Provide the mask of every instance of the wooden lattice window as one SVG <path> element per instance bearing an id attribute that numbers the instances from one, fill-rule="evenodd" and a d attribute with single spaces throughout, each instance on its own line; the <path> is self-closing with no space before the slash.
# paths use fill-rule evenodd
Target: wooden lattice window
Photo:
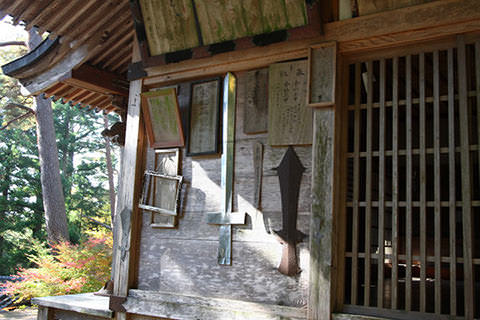
<path id="1" fill-rule="evenodd" d="M 409 319 L 416 318 L 439 318 L 450 315 L 471 319 L 480 317 L 480 87 L 480 41 L 459 37 L 444 46 L 436 44 L 429 49 L 402 49 L 400 55 L 393 57 L 382 56 L 361 60 L 357 57 L 347 62 L 348 96 L 347 117 L 348 125 L 346 161 L 347 171 L 347 183 L 345 207 L 346 221 L 344 311 Z"/>

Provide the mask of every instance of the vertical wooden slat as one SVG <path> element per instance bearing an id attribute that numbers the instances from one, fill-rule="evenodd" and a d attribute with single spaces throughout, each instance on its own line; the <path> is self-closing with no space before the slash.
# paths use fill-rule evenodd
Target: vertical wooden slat
<path id="1" fill-rule="evenodd" d="M 460 135 L 461 161 L 462 197 L 463 244 L 464 272 L 464 285 L 465 319 L 472 319 L 474 315 L 474 295 L 472 261 L 472 220 L 471 197 L 470 153 L 469 148 L 469 128 L 468 111 L 467 88 L 466 53 L 465 43 L 463 36 L 457 36 L 457 43 L 458 80 L 459 104 Z"/>
<path id="2" fill-rule="evenodd" d="M 378 212 L 378 243 L 379 247 L 378 254 L 378 268 L 377 307 L 382 309 L 383 305 L 384 270 L 384 255 L 385 241 L 384 229 L 385 199 L 385 59 L 380 59 L 380 101 L 379 124 L 379 190 L 378 199 L 379 203 Z"/>
<path id="3" fill-rule="evenodd" d="M 411 61 L 411 55 L 406 56 L 406 162 L 406 200 L 407 204 L 406 211 L 406 259 L 405 304 L 406 311 L 411 311 L 411 306 L 412 262 L 412 177 L 413 173 L 412 164 L 412 96 Z"/>
<path id="4" fill-rule="evenodd" d="M 420 269 L 420 312 L 425 312 L 426 308 L 426 154 L 425 125 L 426 127 L 425 118 L 425 54 L 420 52 L 419 59 L 419 84 L 420 98 L 419 105 L 420 109 L 419 120 L 419 133 L 420 139 L 419 143 L 420 149 Z"/>
<path id="5" fill-rule="evenodd" d="M 361 93 L 361 64 L 357 63 L 355 66 L 355 101 L 354 126 L 355 130 L 354 137 L 354 153 L 353 200 L 354 205 L 353 210 L 352 244 L 352 280 L 351 301 L 352 305 L 357 304 L 358 280 L 358 221 L 359 199 L 359 170 L 360 148 L 360 115 Z"/>
<path id="6" fill-rule="evenodd" d="M 367 64 L 367 128 L 366 145 L 367 149 L 366 166 L 366 186 L 365 195 L 366 199 L 365 220 L 365 269 L 364 306 L 370 306 L 370 282 L 371 260 L 371 211 L 372 206 L 371 199 L 372 177 L 372 124 L 373 126 L 372 117 L 373 93 L 373 62 L 369 61 Z"/>
<path id="7" fill-rule="evenodd" d="M 398 56 L 393 59 L 393 76 L 392 83 L 393 87 L 392 104 L 392 132 L 393 130 L 392 139 L 392 150 L 393 148 L 392 157 L 392 280 L 392 291 L 391 295 L 392 303 L 392 309 L 397 309 L 398 293 L 397 282 L 398 284 Z"/>
<path id="8" fill-rule="evenodd" d="M 480 174 L 480 41 L 476 41 L 475 46 L 475 55 L 476 77 L 476 98 L 477 120 L 477 144 L 479 148 L 477 152 L 478 156 L 479 176 Z"/>
<path id="9" fill-rule="evenodd" d="M 448 51 L 448 116 L 448 127 L 449 139 L 448 143 L 449 153 L 449 236 L 450 258 L 450 314 L 454 316 L 456 313 L 456 237 L 456 216 L 455 218 L 456 208 L 455 167 L 455 117 L 454 74 L 453 49 L 451 47 Z"/>
<path id="10" fill-rule="evenodd" d="M 440 165 L 440 104 L 439 81 L 439 51 L 434 51 L 433 56 L 433 89 L 434 129 L 434 235 L 435 277 L 435 313 L 440 314 L 441 312 L 441 246 L 440 248 L 441 241 L 441 209 L 440 205 L 441 197 L 440 178 L 441 174 Z"/>

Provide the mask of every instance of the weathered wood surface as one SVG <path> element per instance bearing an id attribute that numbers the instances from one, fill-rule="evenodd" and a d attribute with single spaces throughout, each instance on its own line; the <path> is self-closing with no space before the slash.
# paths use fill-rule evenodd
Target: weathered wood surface
<path id="1" fill-rule="evenodd" d="M 307 79 L 307 60 L 299 60 L 301 61 L 274 64 L 269 67 L 269 107 L 268 138 L 269 144 L 273 146 L 298 145 L 308 145 L 312 143 L 313 123 L 313 113 L 311 109 L 306 107 Z"/>
<path id="2" fill-rule="evenodd" d="M 216 153 L 218 146 L 218 131 L 219 125 L 220 103 L 221 83 L 216 79 L 213 80 L 192 84 L 192 90 L 190 110 L 188 148 L 188 154 L 201 154 Z"/>
<path id="3" fill-rule="evenodd" d="M 207 0 L 195 0 L 194 2 L 197 10 L 199 23 L 201 30 L 204 45 L 222 42 L 248 36 L 272 32 L 278 30 L 287 29 L 300 26 L 307 24 L 307 19 L 306 6 L 304 0 L 291 0 L 289 1 L 279 0 L 257 1 L 259 0 L 235 1 Z"/>
<path id="4" fill-rule="evenodd" d="M 156 316 L 170 317 L 182 319 L 223 319 L 227 320 L 232 319 L 239 320 L 250 319 L 267 320 L 280 319 L 305 319 L 305 309 L 246 302 L 227 299 L 214 299 L 195 295 L 177 294 L 172 294 L 168 292 L 148 292 L 140 290 L 131 290 L 126 305 L 128 312 L 146 315 Z"/>
<path id="5" fill-rule="evenodd" d="M 190 0 L 171 1 L 163 0 L 159 1 L 151 0 L 140 0 L 140 4 L 144 21 L 147 38 L 151 56 L 158 55 L 163 53 L 176 51 L 194 47 L 200 45 L 199 39 L 197 34 L 196 25 L 193 8 Z"/>
<path id="6" fill-rule="evenodd" d="M 309 302 L 308 319 L 329 319 L 332 312 L 332 301 L 335 294 L 332 290 L 333 284 L 332 274 L 333 226 L 333 179 L 334 165 L 333 161 L 334 149 L 334 127 L 335 111 L 329 108 L 315 110 L 314 117 L 315 127 L 313 153 L 313 168 L 312 193 L 313 199 L 310 230 L 310 269 Z"/>
<path id="7" fill-rule="evenodd" d="M 253 157 L 254 177 L 255 181 L 254 182 L 254 195 L 253 206 L 258 209 L 262 208 L 261 207 L 261 192 L 262 188 L 263 166 L 263 153 L 264 147 L 261 142 L 255 141 L 253 144 Z"/>
<path id="8" fill-rule="evenodd" d="M 35 298 L 31 301 L 40 306 L 39 310 L 43 310 L 47 308 L 54 310 L 56 314 L 60 310 L 73 312 L 95 317 L 95 319 L 100 318 L 111 318 L 113 313 L 108 309 L 109 299 L 110 298 L 102 296 L 95 296 L 91 293 L 87 293 L 83 294 L 56 296 Z M 70 319 L 69 317 L 64 319 Z"/>
<path id="9" fill-rule="evenodd" d="M 65 319 L 72 320 L 100 320 L 111 319 L 111 317 L 101 317 L 83 314 L 83 313 L 74 312 L 62 310 L 51 310 L 53 311 L 53 315 L 52 320 L 67 320 Z"/>
<path id="10" fill-rule="evenodd" d="M 206 241 L 196 239 L 190 240 L 164 239 L 160 241 L 152 241 L 148 246 L 149 258 L 140 265 L 140 272 L 142 276 L 137 287 L 142 290 L 189 294 L 207 297 L 227 297 L 231 299 L 298 307 L 306 305 L 306 292 L 308 288 L 308 243 L 299 244 L 299 264 L 303 271 L 298 277 L 286 277 L 278 272 L 277 266 L 281 258 L 282 246 L 276 243 L 244 242 L 234 241 L 232 248 L 232 258 L 234 262 L 230 268 L 218 265 L 215 258 L 218 245 L 218 239 Z M 141 250 L 146 249 L 142 246 Z"/>
<path id="11" fill-rule="evenodd" d="M 149 68 L 147 70 L 149 78 L 144 80 L 146 85 L 166 83 L 199 77 L 213 76 L 227 72 L 246 70 L 264 67 L 270 64 L 291 59 L 306 58 L 307 50 L 310 46 L 323 41 L 339 41 L 338 52 L 349 52 L 409 43 L 462 33 L 480 30 L 480 14 L 477 0 L 455 0 L 453 1 L 435 1 L 431 3 L 396 10 L 394 14 L 388 12 L 324 24 L 324 34 L 300 41 L 284 42 L 263 47 L 259 47 L 216 55 L 210 58 L 184 61 L 179 63 Z"/>
<path id="12" fill-rule="evenodd" d="M 335 102 L 336 56 L 336 42 L 326 44 L 312 47 L 310 50 L 309 59 L 309 72 L 308 95 L 309 99 L 308 101 L 311 106 L 320 106 L 333 105 Z"/>
<path id="13" fill-rule="evenodd" d="M 384 1 L 370 0 L 358 0 L 358 8 L 360 17 L 361 16 L 381 12 L 395 9 L 417 5 L 433 1 L 436 0 L 388 0 Z"/>
<path id="14" fill-rule="evenodd" d="M 296 277 L 290 278 L 280 274 L 277 269 L 281 256 L 282 248 L 270 231 L 282 228 L 280 191 L 278 177 L 273 169 L 278 166 L 286 150 L 286 147 L 272 147 L 267 144 L 267 133 L 248 135 L 243 132 L 245 99 L 238 95 L 236 115 L 236 129 L 233 198 L 233 210 L 247 213 L 246 225 L 233 227 L 233 265 L 229 267 L 218 266 L 215 259 L 218 236 L 218 228 L 205 223 L 206 213 L 221 210 L 221 162 L 218 156 L 202 157 L 188 157 L 183 154 L 181 170 L 185 184 L 185 197 L 183 198 L 181 219 L 177 229 L 153 229 L 149 227 L 150 214 L 143 214 L 143 224 L 141 237 L 138 288 L 145 290 L 159 290 L 180 293 L 198 294 L 207 297 L 226 297 L 248 301 L 295 306 L 305 305 L 307 299 L 309 259 L 307 240 L 298 245 L 299 251 L 301 273 Z M 298 229 L 308 235 L 311 206 L 311 160 L 312 148 L 308 146 L 296 146 L 295 150 L 306 170 L 302 178 L 298 211 Z M 255 207 L 255 182 L 258 178 L 255 173 L 253 145 L 256 141 L 264 144 L 261 195 L 261 211 Z"/>
<path id="15" fill-rule="evenodd" d="M 53 318 L 53 311 L 51 308 L 39 306 L 38 309 L 37 316 L 37 320 L 52 320 Z"/>
<path id="16" fill-rule="evenodd" d="M 243 132 L 247 134 L 266 132 L 268 128 L 268 68 L 263 69 L 237 73 L 238 85 L 238 89 L 237 93 L 238 101 L 244 101 Z"/>

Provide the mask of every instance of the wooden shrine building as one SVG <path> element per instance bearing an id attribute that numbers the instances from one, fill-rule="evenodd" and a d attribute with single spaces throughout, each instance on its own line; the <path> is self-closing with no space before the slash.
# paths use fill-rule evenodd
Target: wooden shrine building
<path id="1" fill-rule="evenodd" d="M 48 33 L 47 39 L 29 54 L 3 67 L 4 73 L 17 77 L 32 94 L 71 102 L 72 107 L 120 114 L 127 120 L 115 228 L 113 291 L 109 297 L 78 295 L 37 299 L 41 319 L 480 319 L 480 4 L 478 0 L 412 0 L 390 1 L 362 0 L 275 0 L 240 1 L 228 0 L 106 0 L 0 0 L 0 12 L 12 16 L 15 22 Z"/>

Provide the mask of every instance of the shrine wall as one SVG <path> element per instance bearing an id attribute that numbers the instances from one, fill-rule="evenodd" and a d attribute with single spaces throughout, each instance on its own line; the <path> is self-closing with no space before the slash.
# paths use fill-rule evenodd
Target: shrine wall
<path id="1" fill-rule="evenodd" d="M 282 230 L 281 197 L 277 173 L 274 169 L 279 165 L 288 147 L 271 147 L 268 143 L 268 133 L 244 134 L 244 120 L 246 103 L 246 91 L 248 86 L 247 73 L 235 73 L 237 80 L 236 126 L 235 130 L 234 193 L 233 210 L 246 213 L 246 225 L 232 226 L 232 266 L 221 266 L 217 264 L 217 255 L 219 227 L 206 223 L 206 212 L 221 211 L 221 155 L 189 157 L 183 148 L 181 154 L 180 173 L 184 178 L 184 191 L 182 195 L 180 218 L 176 229 L 160 229 L 150 227 L 151 214 L 144 211 L 140 243 L 138 289 L 207 297 L 235 299 L 253 302 L 299 307 L 306 306 L 308 300 L 309 260 L 308 237 L 297 245 L 299 267 L 303 270 L 296 276 L 290 277 L 282 274 L 277 270 L 282 254 L 282 246 L 274 235 L 272 230 Z M 295 151 L 306 170 L 302 176 L 298 208 L 297 229 L 308 235 L 309 231 L 311 204 L 311 166 L 312 146 L 294 146 Z M 259 142 L 263 144 L 263 162 L 261 192 L 261 209 L 256 209 L 254 204 L 256 179 L 253 157 L 253 145 Z M 190 84 L 181 84 L 179 88 L 179 102 L 182 118 L 185 119 L 190 101 Z M 153 169 L 154 150 L 149 149 L 146 160 L 148 169 Z"/>

